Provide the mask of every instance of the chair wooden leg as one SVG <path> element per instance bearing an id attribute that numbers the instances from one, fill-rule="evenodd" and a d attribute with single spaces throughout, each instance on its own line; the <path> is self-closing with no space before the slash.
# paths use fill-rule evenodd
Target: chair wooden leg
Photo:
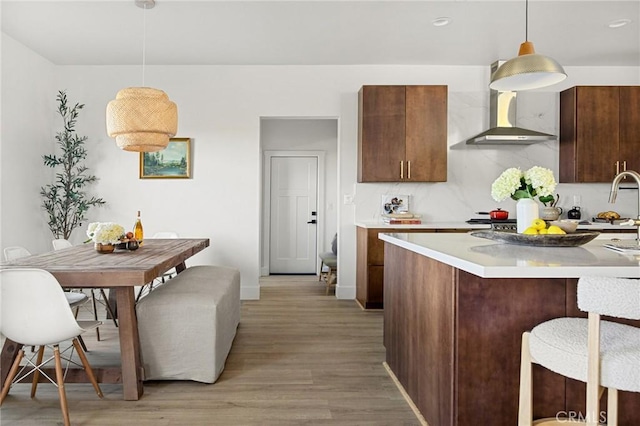
<path id="1" fill-rule="evenodd" d="M 105 306 L 107 311 L 111 317 L 112 320 L 116 328 L 117 327 L 118 327 L 116 316 L 108 299 L 105 292 L 104 293 L 104 289 L 100 289 L 101 295 L 105 303 Z"/>
<path id="2" fill-rule="evenodd" d="M 103 398 L 103 395 L 93 371 L 87 359 L 85 354 L 80 345 L 77 338 L 72 340 L 73 344 L 80 359 L 84 367 L 85 371 L 93 386 L 96 391 L 97 395 L 101 398 Z"/>
<path id="3" fill-rule="evenodd" d="M 34 398 L 36 394 L 37 387 L 40 375 L 40 370 L 36 368 L 33 374 L 32 383 L 31 394 L 31 398 Z M 43 345 L 39 347 L 39 348 L 37 356 L 36 365 L 39 366 L 42 362 L 45 346 Z"/>
<path id="4" fill-rule="evenodd" d="M 8 394 L 13 380 L 17 374 L 19 369 L 21 360 L 24 356 L 24 349 L 20 349 L 16 357 L 6 378 L 0 397 L 0 406 L 2 404 Z"/>
<path id="5" fill-rule="evenodd" d="M 60 353 L 58 345 L 54 345 L 54 356 L 55 362 L 56 380 L 57 382 L 61 409 L 65 426 L 70 426 L 70 422 L 65 388 L 64 385 L 64 378 Z"/>
<path id="6" fill-rule="evenodd" d="M 529 331 L 522 334 L 521 358 L 520 379 L 519 403 L 518 426 L 531 426 L 533 419 L 532 406 L 533 402 L 532 387 L 532 362 L 529 347 Z"/>
<path id="7" fill-rule="evenodd" d="M 321 262 L 321 266 L 319 276 L 318 282 L 322 281 L 323 274 L 324 262 Z"/>
<path id="8" fill-rule="evenodd" d="M 92 305 L 94 320 L 96 321 L 98 320 L 97 305 L 96 300 L 95 289 L 91 289 L 91 293 Z M 98 342 L 100 339 L 99 326 L 95 328 L 96 332 L 96 336 Z"/>
<path id="9" fill-rule="evenodd" d="M 607 399 L 607 426 L 618 426 L 618 392 L 616 389 L 608 388 L 607 391 L 608 394 Z"/>
<path id="10" fill-rule="evenodd" d="M 84 341 L 82 337 L 83 336 L 78 336 L 78 339 L 82 347 L 85 352 L 88 352 L 88 350 Z"/>

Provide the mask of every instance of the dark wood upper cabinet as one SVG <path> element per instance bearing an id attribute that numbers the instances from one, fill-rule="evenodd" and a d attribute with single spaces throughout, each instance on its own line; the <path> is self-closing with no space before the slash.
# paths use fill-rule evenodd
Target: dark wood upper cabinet
<path id="1" fill-rule="evenodd" d="M 447 178 L 447 86 L 363 86 L 359 92 L 358 172 L 358 182 L 444 182 Z"/>
<path id="2" fill-rule="evenodd" d="M 566 183 L 589 182 L 611 182 L 617 173 L 624 170 L 640 170 L 640 86 L 577 86 L 560 92 L 560 182 Z"/>

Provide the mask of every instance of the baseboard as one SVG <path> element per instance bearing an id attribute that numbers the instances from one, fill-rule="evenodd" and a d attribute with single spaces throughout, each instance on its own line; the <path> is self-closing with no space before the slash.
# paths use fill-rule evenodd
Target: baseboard
<path id="1" fill-rule="evenodd" d="M 426 420 L 422 415 L 404 388 L 386 362 L 383 362 L 382 364 L 391 378 L 414 413 L 422 426 L 429 426 Z"/>
<path id="2" fill-rule="evenodd" d="M 355 300 L 356 296 L 356 289 L 353 285 L 353 287 L 349 287 L 341 286 L 339 282 L 336 286 L 335 294 L 337 299 L 354 300 Z"/>
<path id="3" fill-rule="evenodd" d="M 240 296 L 241 300 L 259 300 L 260 298 L 260 287 L 258 286 L 241 286 L 241 294 Z"/>

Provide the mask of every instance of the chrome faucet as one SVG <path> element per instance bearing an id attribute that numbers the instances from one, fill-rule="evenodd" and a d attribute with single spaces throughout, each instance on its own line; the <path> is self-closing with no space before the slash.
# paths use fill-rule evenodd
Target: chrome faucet
<path id="1" fill-rule="evenodd" d="M 640 173 L 635 171 L 627 170 L 629 171 L 624 171 L 616 175 L 612 183 L 609 199 L 609 203 L 615 203 L 617 195 L 619 185 L 621 180 L 627 176 L 633 178 L 637 182 L 638 186 L 638 219 L 632 219 L 627 222 L 621 223 L 624 225 L 630 225 L 638 227 L 637 238 L 638 244 L 640 244 Z"/>

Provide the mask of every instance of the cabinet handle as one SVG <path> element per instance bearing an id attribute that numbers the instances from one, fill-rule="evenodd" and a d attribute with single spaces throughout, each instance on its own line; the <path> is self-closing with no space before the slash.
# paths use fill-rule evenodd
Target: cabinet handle
<path id="1" fill-rule="evenodd" d="M 400 161 L 400 179 L 404 179 L 404 161 Z"/>
<path id="2" fill-rule="evenodd" d="M 411 161 L 407 161 L 408 165 L 408 175 L 407 177 L 410 181 L 411 177 Z"/>
<path id="3" fill-rule="evenodd" d="M 626 161 L 627 160 L 623 161 L 623 171 L 627 171 L 627 168 Z"/>
<path id="4" fill-rule="evenodd" d="M 618 175 L 620 173 L 619 166 L 620 166 L 619 161 L 616 161 L 616 170 L 615 174 Z"/>

